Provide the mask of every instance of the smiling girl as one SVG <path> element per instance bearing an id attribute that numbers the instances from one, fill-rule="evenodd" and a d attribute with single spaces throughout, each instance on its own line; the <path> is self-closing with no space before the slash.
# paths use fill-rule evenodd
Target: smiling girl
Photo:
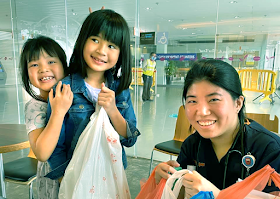
<path id="1" fill-rule="evenodd" d="M 64 83 L 70 85 L 74 96 L 73 103 L 69 110 L 66 114 L 63 123 L 58 143 L 53 153 L 48 161 L 53 170 L 46 176 L 52 179 L 57 179 L 63 176 L 66 168 L 72 157 L 76 145 L 81 134 L 90 120 L 90 117 L 95 111 L 96 104 L 103 107 L 107 113 L 113 126 L 120 136 L 120 141 L 122 146 L 130 147 L 134 145 L 140 133 L 136 126 L 136 118 L 131 100 L 129 88 L 132 79 L 131 64 L 132 66 L 130 47 L 130 34 L 128 26 L 123 17 L 114 11 L 105 9 L 92 12 L 85 20 L 82 26 L 74 48 L 73 54 L 70 60 L 70 75 L 61 81 Z M 122 152 L 122 159 L 124 168 L 127 167 L 126 155 L 123 147 Z M 52 107 L 48 106 L 47 120 L 53 111 Z"/>
<path id="2" fill-rule="evenodd" d="M 53 199 L 57 198 L 59 186 L 58 181 L 49 179 L 44 177 L 50 170 L 49 164 L 46 162 L 55 148 L 57 144 L 64 117 L 67 111 L 71 106 L 73 98 L 73 94 L 69 86 L 59 82 L 56 88 L 56 96 L 54 99 L 52 87 L 67 74 L 67 69 L 66 56 L 59 44 L 50 38 L 42 36 L 32 39 L 28 39 L 24 44 L 20 60 L 20 68 L 22 81 L 25 91 L 33 98 L 25 104 L 25 122 L 31 148 L 38 160 L 37 173 L 37 183 L 38 197 L 41 199 L 51 198 Z M 46 123 L 47 101 L 49 96 L 49 102 L 53 110 L 53 111 L 46 126 Z M 33 89 L 37 87 L 38 93 Z"/>

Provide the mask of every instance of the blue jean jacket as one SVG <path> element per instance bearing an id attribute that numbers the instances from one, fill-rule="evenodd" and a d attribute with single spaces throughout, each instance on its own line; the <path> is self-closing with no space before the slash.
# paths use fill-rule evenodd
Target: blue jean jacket
<path id="1" fill-rule="evenodd" d="M 91 100 L 88 95 L 86 86 L 83 78 L 78 74 L 74 74 L 64 78 L 62 81 L 63 84 L 70 84 L 74 97 L 73 102 L 70 108 L 66 114 L 63 123 L 59 139 L 56 147 L 54 151 L 48 160 L 48 162 L 52 170 L 45 176 L 51 179 L 56 179 L 62 177 L 72 157 L 75 148 L 78 141 L 79 137 L 87 125 L 90 119 L 90 116 L 95 112 L 95 108 Z M 117 107 L 121 114 L 127 122 L 127 138 L 120 136 L 120 140 L 122 147 L 122 155 L 123 165 L 125 169 L 127 166 L 127 161 L 125 152 L 123 146 L 129 147 L 133 146 L 136 142 L 137 138 L 140 134 L 139 130 L 136 127 L 136 119 L 134 111 L 131 100 L 129 89 L 126 89 L 116 96 L 115 101 Z M 109 71 L 107 74 L 107 80 L 108 86 L 111 90 L 116 91 L 120 82 L 114 80 L 112 75 Z M 50 103 L 48 103 L 47 114 L 47 123 L 49 119 L 51 112 L 51 108 Z"/>

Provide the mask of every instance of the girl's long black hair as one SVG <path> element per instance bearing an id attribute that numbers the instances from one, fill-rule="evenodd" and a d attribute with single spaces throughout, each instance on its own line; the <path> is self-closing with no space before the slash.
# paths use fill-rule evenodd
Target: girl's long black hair
<path id="1" fill-rule="evenodd" d="M 125 89 L 129 88 L 132 80 L 132 74 L 131 67 L 132 63 L 130 45 L 130 32 L 127 23 L 123 17 L 119 14 L 111 10 L 105 9 L 92 12 L 85 20 L 82 26 L 74 48 L 72 56 L 70 60 L 70 74 L 79 73 L 83 78 L 87 77 L 86 67 L 88 67 L 84 59 L 83 54 L 84 47 L 86 42 L 89 37 L 93 36 L 97 36 L 101 33 L 104 39 L 108 41 L 113 43 L 119 47 L 120 51 L 119 57 L 115 67 L 111 69 L 113 75 L 115 79 L 120 78 L 120 84 L 116 93 L 117 96 L 120 93 Z M 121 76 L 117 78 L 117 72 L 121 67 Z"/>

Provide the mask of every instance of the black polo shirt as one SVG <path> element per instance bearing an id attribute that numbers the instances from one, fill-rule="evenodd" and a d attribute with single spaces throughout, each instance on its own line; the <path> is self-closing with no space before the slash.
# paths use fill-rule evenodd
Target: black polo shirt
<path id="1" fill-rule="evenodd" d="M 212 146 L 210 139 L 205 139 L 196 132 L 187 138 L 182 145 L 180 153 L 177 160 L 180 164 L 182 168 L 186 169 L 188 165 L 196 165 L 196 171 L 200 173 L 204 177 L 214 184 L 217 188 L 222 189 L 234 184 L 238 178 L 242 178 L 245 174 L 241 176 L 243 170 L 244 173 L 248 172 L 241 162 L 243 155 L 241 155 L 241 137 L 237 136 L 233 146 L 219 162 Z M 249 152 L 255 157 L 256 161 L 255 165 L 249 170 L 249 175 L 269 164 L 273 168 L 280 174 L 280 137 L 264 128 L 259 124 L 252 120 L 250 120 L 250 124 L 245 126 L 244 141 L 243 145 L 245 154 Z M 264 189 L 265 192 L 278 191 L 279 189 L 273 185 Z M 222 185 L 225 180 L 225 187 Z"/>

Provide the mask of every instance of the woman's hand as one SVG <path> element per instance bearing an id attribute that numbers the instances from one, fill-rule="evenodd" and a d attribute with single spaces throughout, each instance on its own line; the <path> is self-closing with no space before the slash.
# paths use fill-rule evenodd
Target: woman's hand
<path id="1" fill-rule="evenodd" d="M 111 118 L 112 115 L 118 111 L 118 110 L 115 103 L 115 92 L 106 87 L 104 83 L 102 83 L 101 88 L 101 90 L 98 96 L 98 105 L 103 107 L 107 113 L 110 118 Z"/>
<path id="2" fill-rule="evenodd" d="M 218 188 L 205 178 L 195 171 L 192 172 L 194 173 L 188 173 L 183 176 L 183 179 L 182 184 L 185 188 L 185 193 L 188 198 L 190 198 L 197 194 L 198 192 L 203 191 L 212 191 L 215 197 L 217 197 L 220 191 Z"/>
<path id="3" fill-rule="evenodd" d="M 161 178 L 168 179 L 171 175 L 167 172 L 170 172 L 172 174 L 177 171 L 173 168 L 175 167 L 179 167 L 181 165 L 178 162 L 171 160 L 165 163 L 160 163 L 159 166 L 158 164 L 155 172 L 155 176 L 156 184 L 158 184 L 160 182 Z"/>

